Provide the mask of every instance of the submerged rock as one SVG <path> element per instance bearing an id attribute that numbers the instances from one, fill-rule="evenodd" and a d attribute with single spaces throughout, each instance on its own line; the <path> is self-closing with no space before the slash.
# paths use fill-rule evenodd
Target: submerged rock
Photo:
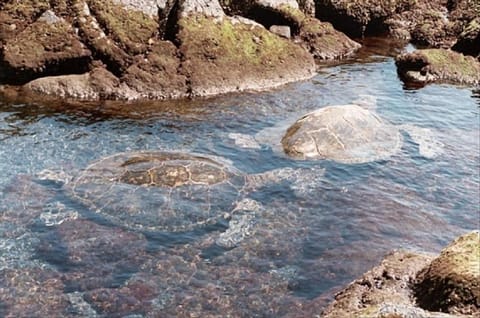
<path id="1" fill-rule="evenodd" d="M 422 50 L 417 50 L 411 53 L 406 53 L 401 55 L 396 58 L 396 63 L 399 75 L 407 83 L 411 82 L 423 84 L 431 82 L 445 82 L 457 84 L 476 85 L 480 84 L 480 62 L 470 56 L 465 56 L 462 54 L 450 50 L 440 49 L 426 49 Z"/>

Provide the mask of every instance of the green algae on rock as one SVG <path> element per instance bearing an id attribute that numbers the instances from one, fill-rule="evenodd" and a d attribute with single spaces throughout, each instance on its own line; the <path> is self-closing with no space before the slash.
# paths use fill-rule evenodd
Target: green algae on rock
<path id="1" fill-rule="evenodd" d="M 422 50 L 417 50 L 411 53 L 407 53 L 400 55 L 396 58 L 397 69 L 400 76 L 406 82 L 426 83 L 433 82 L 444 82 L 457 84 L 476 85 L 480 84 L 480 62 L 473 57 L 464 55 L 450 50 L 440 49 L 426 49 Z"/>
<path id="2" fill-rule="evenodd" d="M 271 33 L 261 26 L 246 19 L 233 18 L 211 19 L 201 16 L 189 16 L 178 20 L 179 30 L 177 37 L 180 44 L 179 49 L 182 56 L 181 72 L 189 78 L 192 96 L 204 96 L 248 89 L 261 89 L 280 85 L 288 82 L 306 79 L 313 76 L 315 68 L 313 57 L 301 47 L 285 39 Z"/>
<path id="3" fill-rule="evenodd" d="M 346 317 L 383 318 L 402 318 L 413 317 L 436 318 L 456 318 L 477 317 L 480 312 L 480 235 L 478 231 L 473 231 L 458 238 L 443 250 L 436 259 L 434 255 L 400 251 L 395 251 L 386 256 L 379 266 L 375 267 L 353 282 L 335 296 L 335 300 L 325 309 L 321 317 L 327 318 Z M 314 310 L 308 314 L 318 314 L 314 298 L 310 306 Z"/>
<path id="4" fill-rule="evenodd" d="M 419 306 L 427 310 L 466 314 L 480 314 L 480 234 L 477 230 L 458 238 L 443 250 L 440 255 L 418 274 L 416 283 L 414 289 Z"/>

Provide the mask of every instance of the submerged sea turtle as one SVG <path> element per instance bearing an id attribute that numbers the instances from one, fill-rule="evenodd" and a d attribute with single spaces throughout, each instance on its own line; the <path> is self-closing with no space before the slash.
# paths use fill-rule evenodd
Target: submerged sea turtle
<path id="1" fill-rule="evenodd" d="M 203 225 L 215 223 L 226 218 L 235 226 L 222 235 L 220 245 L 228 246 L 235 245 L 247 233 L 253 217 L 245 217 L 244 212 L 255 213 L 260 204 L 246 204 L 245 193 L 268 183 L 288 178 L 293 170 L 287 168 L 274 170 L 258 174 L 247 175 L 238 170 L 227 160 L 212 156 L 179 152 L 147 151 L 119 153 L 99 159 L 90 165 L 65 185 L 69 193 L 75 198 L 112 223 L 124 226 L 131 229 L 151 231 L 166 231 L 170 232 L 189 231 Z"/>
<path id="2" fill-rule="evenodd" d="M 403 141 L 401 131 L 408 133 L 414 142 L 418 144 L 420 155 L 427 158 L 434 158 L 442 152 L 443 146 L 434 136 L 432 130 L 415 126 L 410 124 L 402 125 L 393 125 L 376 114 L 371 105 L 348 104 L 342 105 L 327 106 L 301 116 L 298 120 L 288 120 L 274 127 L 266 129 L 258 134 L 255 139 L 263 143 L 270 144 L 273 148 L 282 151 L 289 156 L 296 159 L 327 159 L 348 164 L 363 163 L 386 159 L 400 151 Z M 245 136 L 238 137 L 237 134 L 229 134 L 230 138 L 240 145 L 239 140 L 249 140 L 248 148 L 252 148 L 253 141 Z M 261 147 L 256 145 L 255 149 Z"/>
<path id="3" fill-rule="evenodd" d="M 285 153 L 292 157 L 304 159 L 329 159 L 344 163 L 363 163 L 387 158 L 399 151 L 402 143 L 402 137 L 398 128 L 384 120 L 374 113 L 357 105 L 352 105 L 328 106 L 312 112 L 305 115 L 288 128 L 281 141 Z"/>

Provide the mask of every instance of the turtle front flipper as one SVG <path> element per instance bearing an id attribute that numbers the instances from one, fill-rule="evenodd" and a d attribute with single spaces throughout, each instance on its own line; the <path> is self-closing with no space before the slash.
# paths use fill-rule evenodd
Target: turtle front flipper
<path id="1" fill-rule="evenodd" d="M 253 233 L 256 222 L 257 213 L 263 210 L 263 206 L 258 202 L 251 199 L 245 198 L 237 203 L 235 208 L 231 213 L 227 230 L 221 233 L 215 242 L 218 245 L 225 248 L 232 248 L 236 246 L 246 238 L 252 235 Z"/>
<path id="2" fill-rule="evenodd" d="M 437 157 L 443 153 L 444 149 L 444 145 L 434 136 L 434 131 L 428 128 L 424 128 L 420 127 L 410 124 L 405 124 L 400 126 L 399 125 L 399 129 L 405 131 L 418 146 L 419 154 L 423 157 L 429 159 L 433 159 Z"/>

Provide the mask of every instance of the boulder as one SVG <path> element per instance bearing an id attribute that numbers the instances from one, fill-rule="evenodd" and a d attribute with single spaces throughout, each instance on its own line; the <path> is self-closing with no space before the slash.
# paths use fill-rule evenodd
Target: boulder
<path id="1" fill-rule="evenodd" d="M 401 8 L 408 6 L 410 0 L 390 1 L 360 0 L 316 0 L 316 16 L 323 21 L 331 22 L 335 28 L 344 32 L 349 36 L 358 37 L 368 34 L 379 34 L 385 32 L 387 28 L 385 21 Z"/>
<path id="2" fill-rule="evenodd" d="M 390 1 L 358 0 L 317 0 L 316 5 L 316 16 L 323 21 L 331 22 L 335 28 L 344 32 L 349 36 L 356 37 L 367 35 L 382 35 L 386 33 L 403 40 L 410 40 L 414 43 L 429 47 L 450 48 L 455 42 L 457 37 L 462 31 L 465 25 L 480 14 L 480 6 L 475 1 L 467 0 L 450 1 L 440 0 L 420 0 L 416 1 L 408 0 Z"/>
<path id="3" fill-rule="evenodd" d="M 443 249 L 440 255 L 436 258 L 418 274 L 416 283 L 414 287 L 415 294 L 419 306 L 430 311 L 436 311 L 474 315 L 480 314 L 480 233 L 476 231 L 460 237 L 453 241 L 450 245 Z"/>
<path id="4" fill-rule="evenodd" d="M 186 15 L 181 12 L 176 15 L 180 17 L 177 23 L 179 30 L 176 37 L 179 44 L 179 50 L 182 57 L 181 73 L 189 78 L 191 96 L 205 96 L 248 89 L 262 89 L 308 78 L 314 75 L 315 66 L 312 56 L 302 48 L 294 43 L 271 33 L 263 27 L 247 19 L 226 17 L 213 19 L 203 14 L 192 14 Z"/>
<path id="5" fill-rule="evenodd" d="M 102 67 L 98 67 L 87 73 L 76 75 L 70 75 L 48 76 L 37 79 L 30 82 L 23 86 L 23 90 L 28 93 L 34 93 L 64 98 L 70 98 L 91 100 L 106 99 L 114 98 L 118 94 L 120 83 L 119 79 Z"/>
<path id="6" fill-rule="evenodd" d="M 477 85 L 480 83 L 480 62 L 473 57 L 464 55 L 450 50 L 440 49 L 425 49 L 423 50 L 417 50 L 411 53 L 405 53 L 397 56 L 396 61 L 397 68 L 399 75 L 406 83 L 421 84 L 425 84 L 431 82 L 444 82 L 456 84 Z"/>

